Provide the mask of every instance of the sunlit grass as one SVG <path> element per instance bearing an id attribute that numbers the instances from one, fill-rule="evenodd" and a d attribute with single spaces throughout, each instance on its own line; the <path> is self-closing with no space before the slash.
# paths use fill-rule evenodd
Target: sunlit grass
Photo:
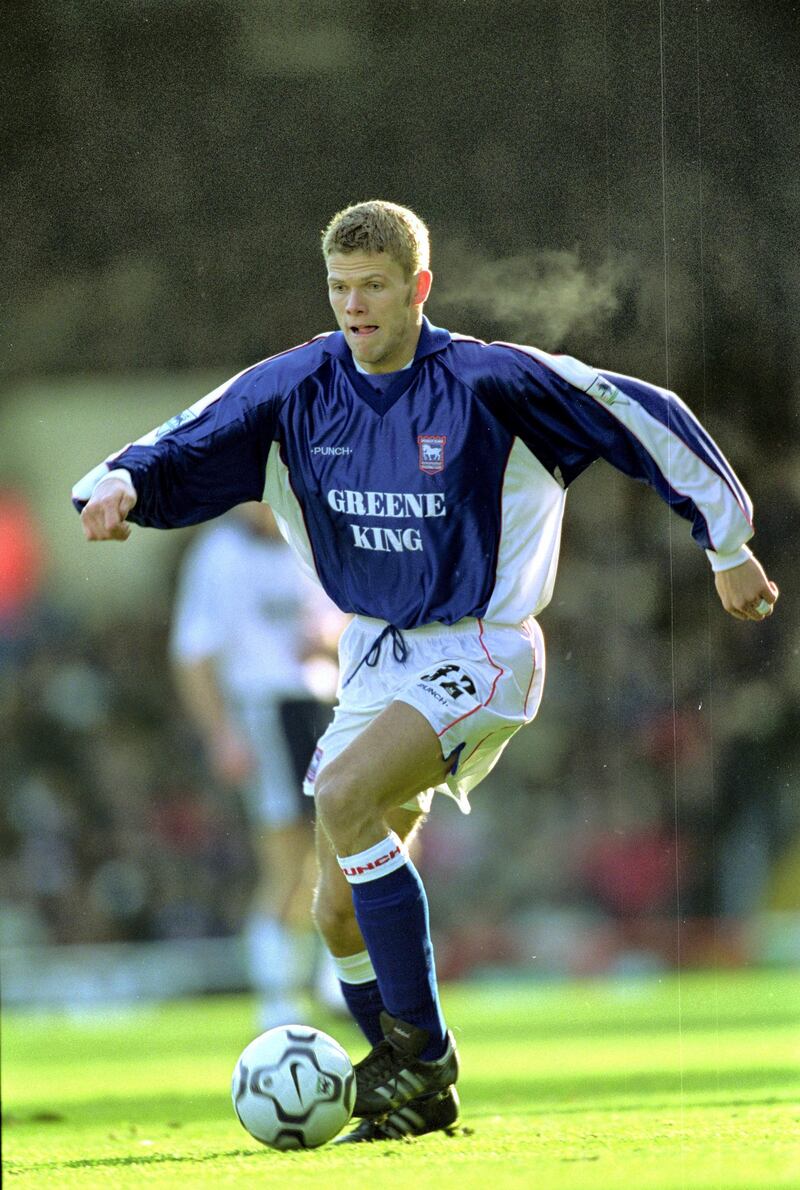
<path id="1" fill-rule="evenodd" d="M 611 1190 L 616 1187 L 769 1190 L 800 1185 L 800 978 L 788 972 L 750 972 L 668 977 L 632 983 L 459 985 L 444 989 L 448 1019 L 457 1035 L 462 1056 L 463 1128 L 457 1137 L 433 1136 L 414 1141 L 278 1155 L 251 1141 L 232 1113 L 228 1088 L 234 1061 L 255 1031 L 250 1000 L 226 997 L 82 1016 L 6 1014 L 3 1031 L 4 1173 L 10 1184 L 50 1187 L 223 1186 L 252 1182 L 279 1187 L 350 1186 L 363 1179 L 387 1187 L 512 1187 Z M 313 1021 L 339 1038 L 356 1058 L 365 1048 L 350 1026 L 319 1013 Z"/>

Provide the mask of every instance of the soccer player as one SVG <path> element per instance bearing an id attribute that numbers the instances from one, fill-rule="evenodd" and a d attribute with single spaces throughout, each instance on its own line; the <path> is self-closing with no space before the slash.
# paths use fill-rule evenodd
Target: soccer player
<path id="1" fill-rule="evenodd" d="M 340 684 L 334 720 L 320 741 L 306 781 L 315 798 L 318 827 L 318 877 L 314 917 L 338 968 L 347 1004 L 373 1047 L 356 1068 L 356 1113 L 363 1121 L 346 1140 L 366 1141 L 449 1128 L 458 1117 L 456 1048 L 441 1015 L 424 887 L 408 853 L 408 843 L 435 791 L 453 796 L 466 811 L 468 792 L 492 769 L 511 736 L 537 714 L 544 677 L 544 644 L 536 617 L 551 597 L 567 486 L 599 457 L 633 478 L 644 480 L 691 525 L 692 536 L 708 555 L 723 608 L 738 619 L 757 622 L 770 614 L 779 593 L 745 543 L 753 534 L 751 502 L 719 448 L 676 395 L 650 384 L 526 346 L 484 342 L 436 328 L 422 314 L 432 283 L 427 228 L 411 210 L 373 200 L 350 207 L 333 217 L 322 238 L 330 302 L 339 328 L 244 370 L 170 422 L 100 464 L 72 492 L 88 540 L 125 540 L 133 523 L 164 528 L 206 520 L 245 500 L 264 499 L 273 509 L 283 533 L 338 607 L 355 616 L 340 640 Z"/>
<path id="2" fill-rule="evenodd" d="M 240 793 L 253 834 L 257 881 L 244 931 L 245 950 L 251 982 L 259 997 L 259 1022 L 263 1029 L 301 1019 L 297 993 L 307 981 L 312 954 L 306 938 L 313 858 L 313 833 L 303 804 L 302 777 L 315 744 L 331 715 L 316 693 L 333 696 L 336 675 L 331 653 L 345 620 L 298 566 L 267 505 L 253 502 L 240 505 L 197 535 L 183 559 L 170 638 L 170 649 L 177 689 L 205 748 L 208 763 L 221 786 Z M 330 963 L 323 963 L 316 990 L 326 1004 L 344 1008 L 334 976 L 335 1000 L 324 977 Z"/>

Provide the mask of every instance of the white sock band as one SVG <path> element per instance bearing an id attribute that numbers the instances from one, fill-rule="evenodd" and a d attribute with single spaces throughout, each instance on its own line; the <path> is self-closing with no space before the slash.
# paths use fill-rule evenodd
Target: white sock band
<path id="1" fill-rule="evenodd" d="M 365 950 L 354 955 L 338 957 L 331 955 L 331 960 L 338 977 L 342 982 L 350 984 L 362 984 L 376 980 L 375 972 L 368 952 Z"/>
<path id="2" fill-rule="evenodd" d="M 406 847 L 395 832 L 390 832 L 389 836 L 362 852 L 348 856 L 337 856 L 338 863 L 348 882 L 352 884 L 367 882 L 381 877 L 405 865 L 408 859 L 408 853 Z"/>

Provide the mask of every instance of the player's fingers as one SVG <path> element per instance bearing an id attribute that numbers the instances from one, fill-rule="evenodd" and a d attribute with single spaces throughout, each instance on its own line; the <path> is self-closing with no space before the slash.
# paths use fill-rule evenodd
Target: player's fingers
<path id="1" fill-rule="evenodd" d="M 732 607 L 725 608 L 731 616 L 739 620 L 746 620 L 749 618 L 747 614 L 739 611 Z"/>
<path id="2" fill-rule="evenodd" d="M 81 515 L 81 521 L 84 535 L 88 541 L 125 540 L 130 536 L 131 526 L 121 518 L 121 511 L 102 502 L 94 504 L 88 504 Z"/>
<path id="3" fill-rule="evenodd" d="M 97 509 L 87 506 L 81 515 L 81 521 L 85 537 L 90 541 L 101 540 L 105 531 L 101 515 L 100 517 Z"/>
<path id="4" fill-rule="evenodd" d="M 761 593 L 761 596 L 756 605 L 756 614 L 761 617 L 765 617 L 772 614 L 779 595 L 779 590 L 777 586 L 774 582 L 768 581 L 767 586 Z"/>
<path id="5" fill-rule="evenodd" d="M 102 501 L 103 517 L 103 523 L 106 530 L 110 533 L 117 528 L 123 519 L 119 505 L 119 498 L 107 501 Z"/>
<path id="6" fill-rule="evenodd" d="M 778 594 L 776 587 L 773 591 L 774 584 L 770 584 L 770 589 L 762 593 L 759 599 L 748 604 L 745 609 L 747 618 L 759 622 L 767 618 L 773 614 L 774 607 Z"/>

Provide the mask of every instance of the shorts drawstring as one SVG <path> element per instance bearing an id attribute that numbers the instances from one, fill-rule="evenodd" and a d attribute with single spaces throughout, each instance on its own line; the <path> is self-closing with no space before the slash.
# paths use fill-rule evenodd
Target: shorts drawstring
<path id="1" fill-rule="evenodd" d="M 389 635 L 392 640 L 392 647 L 394 659 L 401 663 L 405 662 L 409 653 L 409 648 L 400 630 L 388 623 L 376 638 L 343 684 L 343 689 L 351 682 L 363 664 L 374 669 L 378 662 L 384 639 Z"/>

